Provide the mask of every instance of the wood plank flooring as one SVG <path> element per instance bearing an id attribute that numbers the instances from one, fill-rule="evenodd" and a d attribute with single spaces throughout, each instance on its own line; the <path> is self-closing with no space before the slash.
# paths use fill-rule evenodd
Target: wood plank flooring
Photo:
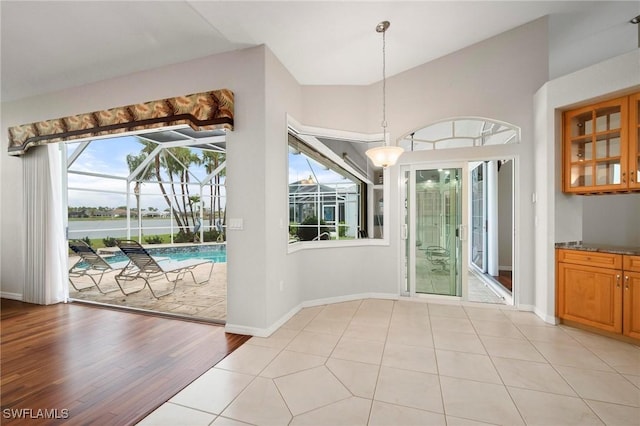
<path id="1" fill-rule="evenodd" d="M 494 279 L 499 282 L 502 286 L 506 288 L 507 290 L 512 291 L 512 271 L 510 271 L 500 270 L 498 276 L 493 276 Z"/>
<path id="2" fill-rule="evenodd" d="M 81 305 L 72 303 L 42 306 L 1 299 L 1 354 L 0 399 L 2 408 L 0 422 L 4 424 L 34 424 L 33 418 L 40 415 L 35 424 L 116 424 L 121 425 L 134 424 L 170 398 L 246 341 L 250 337 L 225 333 L 223 327 Z M 12 419 L 11 410 L 32 410 L 18 412 L 30 418 Z M 65 420 L 42 419 L 47 416 L 69 417 Z"/>

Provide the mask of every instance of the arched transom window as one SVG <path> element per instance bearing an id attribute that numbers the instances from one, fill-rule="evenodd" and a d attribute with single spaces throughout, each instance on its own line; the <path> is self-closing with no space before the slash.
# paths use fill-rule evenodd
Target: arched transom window
<path id="1" fill-rule="evenodd" d="M 510 124 L 485 118 L 469 117 L 444 120 L 416 130 L 406 135 L 400 140 L 399 145 L 408 151 L 434 150 L 475 147 L 481 146 L 520 143 L 520 129 Z"/>

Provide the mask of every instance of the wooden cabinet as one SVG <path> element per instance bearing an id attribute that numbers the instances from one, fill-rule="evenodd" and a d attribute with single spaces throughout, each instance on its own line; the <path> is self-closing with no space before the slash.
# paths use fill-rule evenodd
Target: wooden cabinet
<path id="1" fill-rule="evenodd" d="M 640 150 L 639 145 L 640 120 L 639 113 L 640 93 L 618 98 L 564 112 L 563 119 L 563 192 L 582 194 L 623 192 L 640 190 Z"/>
<path id="2" fill-rule="evenodd" d="M 622 288 L 621 284 L 622 276 L 622 256 L 618 255 L 593 252 L 586 252 L 570 250 L 559 250 L 558 261 L 558 314 L 560 318 L 573 321 L 615 333 L 622 333 Z M 593 258 L 608 264 L 608 266 L 588 266 Z"/>
<path id="3" fill-rule="evenodd" d="M 630 124 L 629 131 L 629 157 L 628 161 L 629 167 L 629 189 L 640 190 L 640 93 L 638 93 L 629 97 L 629 120 Z"/>
<path id="4" fill-rule="evenodd" d="M 640 339 L 640 256 L 624 256 L 623 287 L 623 299 L 624 303 L 623 310 L 623 334 L 636 339 Z"/>
<path id="5" fill-rule="evenodd" d="M 640 340 L 640 256 L 631 256 L 616 254 L 586 251 L 558 249 L 557 254 L 557 314 L 559 318 L 618 334 L 622 334 Z"/>

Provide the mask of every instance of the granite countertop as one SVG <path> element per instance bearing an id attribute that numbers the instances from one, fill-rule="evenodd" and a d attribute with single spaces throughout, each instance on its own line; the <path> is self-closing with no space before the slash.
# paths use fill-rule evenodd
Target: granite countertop
<path id="1" fill-rule="evenodd" d="M 565 242 L 563 243 L 556 243 L 554 248 L 561 249 L 566 249 L 584 251 L 598 252 L 628 255 L 640 255 L 640 247 L 616 246 L 600 244 L 577 242 Z"/>

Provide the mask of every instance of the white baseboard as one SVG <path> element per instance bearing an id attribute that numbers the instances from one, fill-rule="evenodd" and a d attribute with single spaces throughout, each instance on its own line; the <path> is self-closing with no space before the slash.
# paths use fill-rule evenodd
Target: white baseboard
<path id="1" fill-rule="evenodd" d="M 18 293 L 6 292 L 0 292 L 0 298 L 2 298 L 14 300 L 23 301 L 23 295 Z"/>
<path id="2" fill-rule="evenodd" d="M 499 264 L 499 271 L 512 271 L 512 266 L 500 266 Z"/>
<path id="3" fill-rule="evenodd" d="M 225 326 L 225 332 L 237 334 L 248 335 L 258 337 L 268 337 L 276 331 L 297 313 L 304 308 L 351 301 L 363 299 L 382 299 L 399 300 L 398 294 L 376 293 L 363 293 L 358 294 L 311 300 L 305 301 L 296 306 L 267 328 L 252 327 L 227 323 Z"/>
<path id="4" fill-rule="evenodd" d="M 553 315 L 548 315 L 547 312 L 544 312 L 539 309 L 535 307 L 534 306 L 533 312 L 544 321 L 547 323 L 555 325 L 559 324 L 558 323 L 557 318 Z"/>
<path id="5" fill-rule="evenodd" d="M 399 298 L 398 294 L 376 293 L 360 293 L 362 294 L 357 294 L 333 297 L 306 301 L 301 304 L 302 307 L 310 307 L 346 302 L 364 299 L 381 299 L 398 300 Z"/>

